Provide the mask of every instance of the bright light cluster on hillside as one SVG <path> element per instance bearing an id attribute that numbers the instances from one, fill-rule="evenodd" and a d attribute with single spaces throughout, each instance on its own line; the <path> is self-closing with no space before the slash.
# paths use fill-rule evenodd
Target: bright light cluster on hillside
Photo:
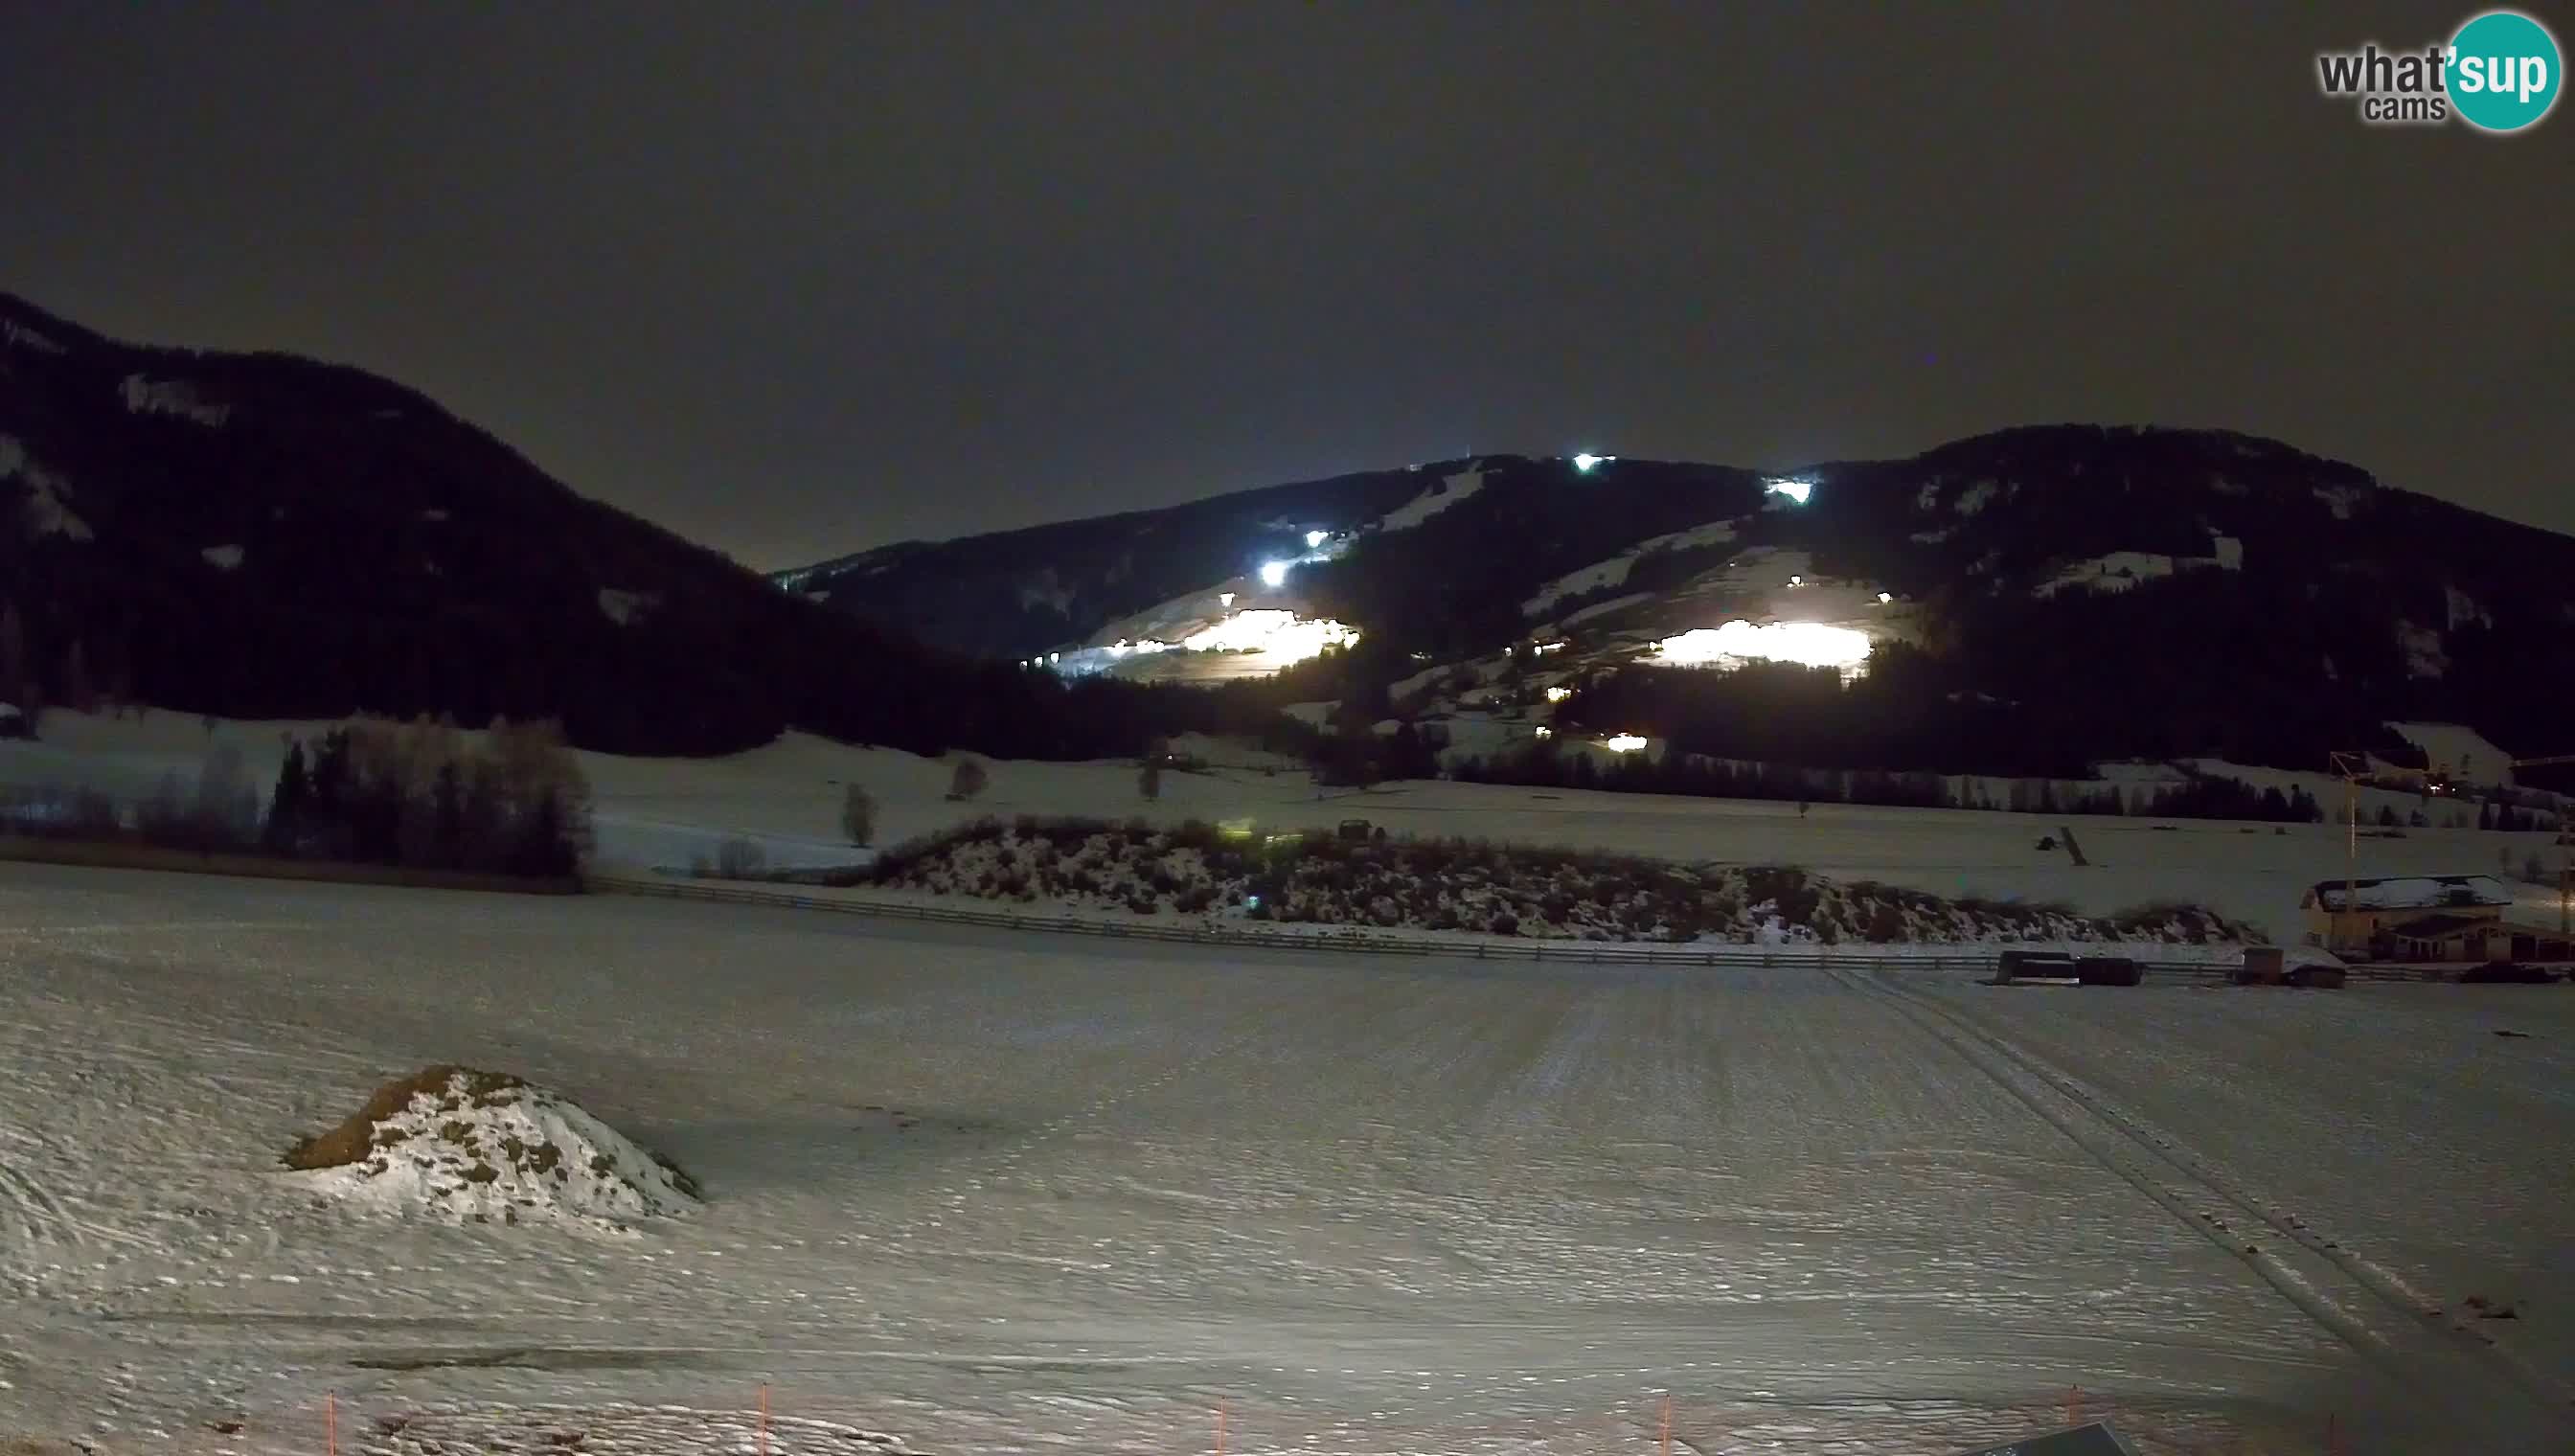
<path id="1" fill-rule="evenodd" d="M 1283 586 L 1291 563 L 1280 561 L 1270 561 L 1262 564 L 1258 573 L 1260 581 L 1265 587 L 1276 588 Z"/>
<path id="2" fill-rule="evenodd" d="M 1136 642 L 1123 639 L 1101 650 L 1112 659 L 1123 659 L 1130 656 L 1154 654 L 1173 650 L 1173 644 L 1152 640 Z"/>
<path id="3" fill-rule="evenodd" d="M 1026 661 L 1026 666 L 1051 668 L 1067 676 L 1078 677 L 1108 671 L 1130 659 L 1177 653 L 1246 654 L 1242 667 L 1255 674 L 1275 671 L 1317 656 L 1327 647 L 1345 647 L 1359 640 L 1357 631 L 1330 619 L 1303 619 L 1288 610 L 1266 609 L 1229 614 L 1226 618 L 1178 642 L 1153 639 L 1121 639 L 1109 645 L 1077 650 L 1068 663 L 1060 653 Z"/>
<path id="4" fill-rule="evenodd" d="M 1775 479 L 1764 482 L 1767 494 L 1783 496 L 1801 506 L 1809 501 L 1814 485 L 1811 481 L 1791 479 Z"/>
<path id="5" fill-rule="evenodd" d="M 1578 473 L 1587 474 L 1591 473 L 1601 464 L 1615 461 L 1618 457 L 1586 453 L 1579 453 L 1570 458 Z"/>
<path id="6" fill-rule="evenodd" d="M 1225 620 L 1185 640 L 1180 646 L 1190 651 L 1259 652 L 1293 662 L 1315 657 L 1326 647 L 1345 646 L 1357 642 L 1357 632 L 1331 619 L 1301 619 L 1290 611 L 1266 609 L 1230 614 Z"/>
<path id="7" fill-rule="evenodd" d="M 1780 623 L 1760 626 L 1738 619 L 1714 629 L 1694 630 L 1658 643 L 1652 656 L 1655 662 L 1672 666 L 1739 665 L 1752 662 L 1778 662 L 1853 670 L 1863 667 L 1870 651 L 1870 638 L 1857 631 L 1811 623 Z"/>
<path id="8" fill-rule="evenodd" d="M 1604 745 L 1612 751 L 1627 752 L 1642 748 L 1647 744 L 1648 739 L 1643 736 L 1631 733 L 1620 733 L 1604 739 Z"/>

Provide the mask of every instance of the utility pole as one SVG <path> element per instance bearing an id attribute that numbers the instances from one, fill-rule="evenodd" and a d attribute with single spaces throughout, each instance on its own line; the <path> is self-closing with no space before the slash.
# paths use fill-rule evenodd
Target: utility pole
<path id="1" fill-rule="evenodd" d="M 2343 778 L 2347 842 L 2345 897 L 2341 916 L 2328 915 L 2327 950 L 2340 950 L 2331 943 L 2335 937 L 2332 931 L 2348 923 L 2343 917 L 2356 915 L 2357 819 L 2357 789 L 2359 777 L 2370 770 L 2366 752 L 2336 750 L 2329 754 L 2331 767 Z"/>

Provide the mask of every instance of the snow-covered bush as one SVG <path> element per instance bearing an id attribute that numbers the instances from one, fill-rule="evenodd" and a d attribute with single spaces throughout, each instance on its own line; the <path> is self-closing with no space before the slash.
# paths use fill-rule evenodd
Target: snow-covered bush
<path id="1" fill-rule="evenodd" d="M 1613 941 L 1785 943 L 2248 939 L 2251 933 L 2198 906 L 2151 906 L 2105 919 L 2084 917 L 2063 904 L 1969 899 L 1956 901 L 1873 882 L 1838 882 L 1786 865 L 1697 868 L 1626 855 L 1460 838 L 1345 839 L 1325 834 L 1230 835 L 1199 821 L 1173 827 L 1022 815 L 1007 825 L 989 818 L 890 848 L 875 862 L 873 879 L 884 887 L 1062 905 L 1066 908 L 1397 929 L 1465 929 L 1507 935 Z"/>

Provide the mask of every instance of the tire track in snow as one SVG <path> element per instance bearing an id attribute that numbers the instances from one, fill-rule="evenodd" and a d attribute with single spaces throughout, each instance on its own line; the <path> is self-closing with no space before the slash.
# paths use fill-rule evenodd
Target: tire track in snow
<path id="1" fill-rule="evenodd" d="M 2228 1202 L 2340 1272 L 2376 1297 L 2388 1310 L 2409 1323 L 2449 1318 L 2441 1299 L 2410 1284 L 2402 1275 L 2357 1251 L 2340 1238 L 2329 1238 L 2306 1218 L 2247 1185 L 2228 1170 L 2094 1088 L 1975 1021 L 1971 1015 L 1924 998 L 1916 1001 L 1972 1035 L 1978 1036 L 2069 1099 L 2075 1101 L 2184 1174 L 2217 1192 Z M 2540 1369 L 2484 1332 L 2453 1325 L 2454 1332 L 2482 1347 L 2536 1395 L 2562 1409 L 2575 1412 L 2575 1385 Z"/>
<path id="2" fill-rule="evenodd" d="M 0 1237 L 5 1237 L 7 1245 L 83 1245 L 83 1227 L 43 1183 L 23 1169 L 9 1147 L 44 1146 L 41 1141 L 5 1123 L 0 1123 Z"/>
<path id="3" fill-rule="evenodd" d="M 1893 1003 L 1896 1009 L 2193 1231 L 2239 1260 L 2325 1329 L 2364 1355 L 2387 1366 L 2419 1404 L 2442 1404 L 2466 1429 L 2517 1411 L 2542 1423 L 2552 1438 L 2575 1436 L 2575 1401 L 2559 1382 L 2487 1340 L 2465 1335 L 2448 1339 L 2429 1322 L 2447 1315 L 2425 1304 L 2384 1268 L 2321 1236 L 2303 1219 L 2249 1189 L 2209 1160 L 2008 1040 L 1915 989 L 1849 969 L 1827 968 L 1827 975 Z M 2288 1247 L 2248 1240 L 2256 1223 Z"/>
<path id="4" fill-rule="evenodd" d="M 56 1195 L 49 1184 L 29 1171 L 21 1161 L 0 1154 L 0 1201 L 15 1201 L 32 1240 L 75 1248 L 99 1241 L 150 1252 L 160 1247 L 150 1238 L 76 1213 L 73 1204 Z M 38 1149 L 59 1165 L 69 1161 L 56 1141 L 0 1124 L 0 1140 Z"/>

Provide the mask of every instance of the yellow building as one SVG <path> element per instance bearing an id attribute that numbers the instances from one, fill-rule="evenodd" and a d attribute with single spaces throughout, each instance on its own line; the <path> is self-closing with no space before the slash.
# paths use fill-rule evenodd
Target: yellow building
<path id="1" fill-rule="evenodd" d="M 2510 888 L 2494 876 L 2478 874 L 2377 877 L 2317 882 L 2301 898 L 2309 941 L 2340 953 L 2414 960 L 2483 960 L 2506 957 L 2511 951 L 2511 933 L 2502 920 L 2513 900 Z"/>

